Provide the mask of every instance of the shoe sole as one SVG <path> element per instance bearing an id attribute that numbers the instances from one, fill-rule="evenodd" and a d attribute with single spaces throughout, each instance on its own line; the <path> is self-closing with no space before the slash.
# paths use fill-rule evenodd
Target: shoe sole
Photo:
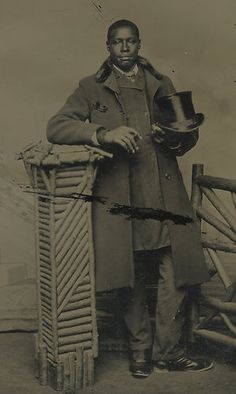
<path id="1" fill-rule="evenodd" d="M 146 378 L 150 376 L 151 372 L 148 374 L 134 373 L 132 373 L 132 375 L 134 378 L 138 378 L 142 379 Z"/>
<path id="2" fill-rule="evenodd" d="M 152 372 L 153 372 L 153 368 L 151 369 L 149 369 L 151 370 L 147 372 L 137 371 L 130 371 L 133 377 L 136 378 L 145 378 L 149 377 Z"/>
<path id="3" fill-rule="evenodd" d="M 180 372 L 189 372 L 187 373 L 202 372 L 207 371 L 213 368 L 213 363 L 210 364 L 210 365 L 204 368 L 196 370 L 192 370 L 188 369 L 182 370 L 181 369 L 177 370 L 177 369 L 175 370 L 167 369 L 168 368 L 164 369 L 163 367 L 163 369 L 156 367 L 154 367 L 154 372 L 157 373 L 163 373 Z"/>

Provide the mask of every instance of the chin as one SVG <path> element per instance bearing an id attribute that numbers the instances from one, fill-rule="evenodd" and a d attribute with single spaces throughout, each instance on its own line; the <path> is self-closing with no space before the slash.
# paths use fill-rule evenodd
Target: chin
<path id="1" fill-rule="evenodd" d="M 117 68 L 118 66 L 121 70 L 126 71 L 130 71 L 128 70 L 132 69 L 135 64 L 135 62 L 133 61 L 131 62 L 121 62 L 117 63 Z"/>
<path id="2" fill-rule="evenodd" d="M 121 58 L 117 57 L 119 58 L 114 57 L 112 60 L 113 64 L 117 66 L 119 68 L 124 71 L 129 71 L 135 65 L 137 61 L 137 57 L 131 57 L 130 59 L 124 60 L 122 62 Z"/>

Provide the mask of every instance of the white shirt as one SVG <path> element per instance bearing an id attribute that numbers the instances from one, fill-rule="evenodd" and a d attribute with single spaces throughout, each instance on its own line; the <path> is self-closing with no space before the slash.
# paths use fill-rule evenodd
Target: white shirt
<path id="1" fill-rule="evenodd" d="M 124 71 L 119 68 L 115 65 L 113 63 L 113 68 L 117 70 L 120 73 L 125 76 L 129 78 L 131 77 L 131 79 L 134 75 L 135 77 L 138 71 L 138 67 L 136 63 L 132 69 L 128 71 Z"/>

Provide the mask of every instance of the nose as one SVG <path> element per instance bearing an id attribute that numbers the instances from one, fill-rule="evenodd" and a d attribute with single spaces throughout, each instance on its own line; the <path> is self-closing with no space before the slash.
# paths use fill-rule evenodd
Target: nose
<path id="1" fill-rule="evenodd" d="M 129 48 L 127 42 L 124 40 L 122 43 L 122 51 L 124 52 L 128 52 L 129 50 Z"/>

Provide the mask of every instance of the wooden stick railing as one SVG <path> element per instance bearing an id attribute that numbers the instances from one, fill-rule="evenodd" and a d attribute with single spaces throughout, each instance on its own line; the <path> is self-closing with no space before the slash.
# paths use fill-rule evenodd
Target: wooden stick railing
<path id="1" fill-rule="evenodd" d="M 236 348 L 236 339 L 220 333 L 218 333 L 204 329 L 197 329 L 193 331 L 196 336 L 200 336 L 203 338 L 211 340 L 221 344 L 235 348 Z"/>
<path id="2" fill-rule="evenodd" d="M 236 193 L 232 192 L 231 191 L 231 196 L 233 204 L 236 210 Z"/>
<path id="3" fill-rule="evenodd" d="M 218 197 L 215 192 L 211 189 L 205 188 L 206 187 L 201 187 L 201 189 L 204 194 L 212 204 L 225 220 L 229 225 L 234 232 L 236 232 L 236 221 L 229 210 L 228 209 Z"/>
<path id="4" fill-rule="evenodd" d="M 199 176 L 195 177 L 197 185 L 209 188 L 213 188 L 215 189 L 229 191 L 235 193 L 236 193 L 236 180 L 227 179 L 218 177 L 214 177 L 206 175 L 197 175 Z M 193 165 L 195 166 L 199 166 L 198 163 L 197 165 Z"/>
<path id="5" fill-rule="evenodd" d="M 236 244 L 232 242 L 224 242 L 217 240 L 208 238 L 204 235 L 202 235 L 202 243 L 203 247 L 221 251 L 231 253 L 236 253 Z"/>
<path id="6" fill-rule="evenodd" d="M 221 312 L 222 313 L 219 313 L 220 316 L 232 334 L 236 336 L 236 329 L 235 325 L 234 325 L 226 314 Z"/>
<path id="7" fill-rule="evenodd" d="M 220 278 L 226 290 L 227 289 L 232 285 L 232 281 L 229 278 L 223 267 L 219 258 L 216 251 L 215 250 L 207 249 L 207 251 L 213 263 L 214 264 Z"/>
<path id="8" fill-rule="evenodd" d="M 236 235 L 230 228 L 230 227 L 225 224 L 220 220 L 210 213 L 204 208 L 200 207 L 199 207 L 195 209 L 200 218 L 204 219 L 207 223 L 211 225 L 227 237 L 234 242 L 236 242 Z"/>
<path id="9" fill-rule="evenodd" d="M 216 310 L 220 312 L 236 314 L 236 303 L 229 302 L 225 302 L 218 299 L 216 297 L 201 295 L 200 301 L 202 305 L 207 306 L 210 308 L 216 309 Z"/>
<path id="10" fill-rule="evenodd" d="M 227 242 L 216 239 L 211 239 L 206 234 L 202 235 L 202 244 L 206 249 L 213 264 L 212 276 L 216 271 L 226 291 L 225 300 L 223 301 L 215 297 L 208 296 L 201 294 L 200 299 L 200 303 L 209 310 L 204 318 L 196 325 L 197 319 L 195 315 L 195 327 L 192 334 L 229 346 L 236 348 L 236 338 L 231 337 L 236 335 L 236 326 L 227 314 L 236 315 L 236 302 L 231 302 L 236 293 L 236 282 L 232 281 L 225 270 L 217 252 L 220 251 L 232 253 L 236 253 L 236 218 L 224 204 L 213 189 L 223 190 L 230 192 L 233 205 L 234 213 L 236 208 L 236 180 L 226 179 L 204 175 L 204 169 L 202 164 L 194 164 L 192 174 L 192 203 L 200 222 L 203 220 L 215 228 L 221 234 L 229 239 L 233 242 Z M 207 325 L 218 316 L 229 331 L 230 335 L 226 335 L 215 331 L 206 329 Z M 211 204 L 221 216 L 224 222 L 202 207 L 203 196 L 205 196 Z M 194 305 L 194 311 L 196 311 L 196 305 Z"/>

